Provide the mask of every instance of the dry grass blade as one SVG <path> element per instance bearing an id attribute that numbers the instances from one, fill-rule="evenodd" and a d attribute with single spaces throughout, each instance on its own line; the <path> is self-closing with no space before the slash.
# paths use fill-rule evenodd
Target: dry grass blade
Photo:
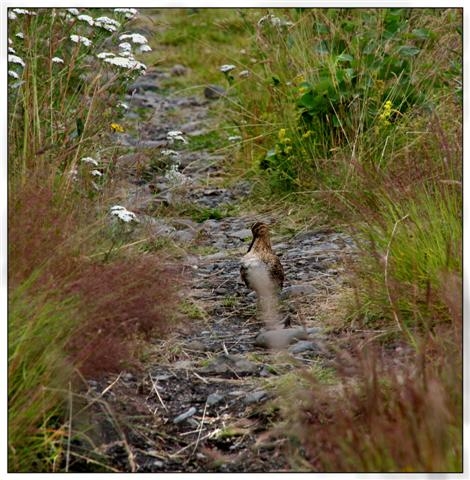
<path id="1" fill-rule="evenodd" d="M 151 372 L 149 375 L 152 385 L 153 389 L 155 392 L 161 404 L 165 410 L 167 413 L 168 411 L 168 409 L 163 401 L 163 400 L 160 395 L 158 390 L 158 386 L 157 384 L 152 377 Z"/>

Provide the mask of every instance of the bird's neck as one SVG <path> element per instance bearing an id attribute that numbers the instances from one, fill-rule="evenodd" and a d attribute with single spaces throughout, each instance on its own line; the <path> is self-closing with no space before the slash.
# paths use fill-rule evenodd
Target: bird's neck
<path id="1" fill-rule="evenodd" d="M 250 249 L 250 251 L 255 252 L 271 252 L 272 248 L 271 243 L 269 238 L 270 237 L 263 236 L 255 238 Z"/>

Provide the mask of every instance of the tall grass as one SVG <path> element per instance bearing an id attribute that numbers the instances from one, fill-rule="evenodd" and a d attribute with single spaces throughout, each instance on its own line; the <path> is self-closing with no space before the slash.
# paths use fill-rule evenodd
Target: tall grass
<path id="1" fill-rule="evenodd" d="M 459 471 L 462 466 L 461 370 L 462 180 L 462 91 L 461 87 L 462 15 L 458 9 L 286 9 L 270 11 L 259 19 L 250 52 L 259 60 L 250 67 L 252 78 L 233 83 L 239 99 L 229 103 L 245 142 L 252 140 L 251 158 L 240 159 L 259 179 L 258 201 L 266 201 L 271 195 L 296 197 L 298 191 L 311 199 L 304 215 L 323 210 L 333 224 L 339 221 L 354 237 L 362 255 L 349 266 L 354 294 L 344 327 L 371 332 L 373 352 L 383 345 L 382 360 L 363 350 L 362 342 L 351 341 L 360 352 L 350 359 L 349 368 L 360 365 L 353 375 L 340 368 L 338 373 L 344 385 L 330 391 L 312 381 L 306 392 L 293 434 L 307 451 L 307 464 L 318 471 Z M 402 342 L 414 353 L 399 365 L 391 361 L 393 342 Z"/>
<path id="2" fill-rule="evenodd" d="M 177 270 L 161 255 L 141 255 L 137 249 L 127 248 L 125 256 L 113 246 L 125 243 L 130 234 L 139 235 L 135 227 L 111 215 L 113 163 L 119 152 L 114 131 L 122 130 L 120 104 L 128 83 L 145 67 L 135 59 L 139 45 L 129 40 L 131 52 L 126 54 L 119 36 L 133 27 L 126 17 L 135 13 L 97 10 L 53 9 L 9 9 L 9 84 L 8 88 L 9 152 L 8 200 L 9 204 L 9 262 L 8 441 L 9 470 L 13 472 L 59 471 L 67 467 L 73 438 L 77 433 L 71 423 L 72 412 L 68 412 L 70 396 L 75 396 L 78 377 L 99 375 L 131 367 L 136 360 L 133 341 L 143 335 L 162 334 L 174 319 L 171 310 L 180 280 Z M 118 65 L 105 62 L 105 58 L 117 60 Z M 107 51 L 106 58 L 97 56 Z"/>

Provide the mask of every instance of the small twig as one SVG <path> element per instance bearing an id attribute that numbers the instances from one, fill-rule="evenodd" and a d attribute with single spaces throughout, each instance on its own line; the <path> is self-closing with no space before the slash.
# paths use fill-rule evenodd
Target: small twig
<path id="1" fill-rule="evenodd" d="M 395 222 L 390 238 L 388 243 L 384 261 L 385 265 L 384 272 L 384 277 L 385 285 L 389 302 L 392 308 L 392 312 L 395 320 L 400 331 L 403 331 L 403 328 L 399 319 L 395 308 L 393 302 L 390 291 L 388 279 L 388 262 L 391 246 L 391 244 L 397 229 L 399 223 L 403 221 L 410 216 L 407 214 Z"/>
<path id="2" fill-rule="evenodd" d="M 206 384 L 210 383 L 204 378 L 197 373 L 198 372 L 193 371 L 193 373 L 195 376 Z"/>
<path id="3" fill-rule="evenodd" d="M 67 443 L 66 456 L 66 460 L 65 471 L 67 472 L 69 471 L 70 457 L 71 446 L 72 426 L 72 419 L 73 399 L 71 387 L 71 382 L 69 382 L 69 417 L 68 434 Z"/>
<path id="4" fill-rule="evenodd" d="M 122 372 L 120 372 L 117 378 L 108 386 L 101 392 L 99 396 L 101 397 L 103 396 L 117 383 L 121 376 Z"/>
<path id="5" fill-rule="evenodd" d="M 198 442 L 193 442 L 189 444 L 182 448 L 178 451 L 176 453 L 172 454 L 169 455 L 169 458 L 174 458 L 181 454 L 182 452 L 186 450 Z M 209 433 L 203 437 L 197 440 L 197 441 L 204 440 L 207 438 L 209 438 L 218 433 L 220 430 L 218 427 L 217 429 Z"/>
<path id="6" fill-rule="evenodd" d="M 225 344 L 225 342 L 222 343 L 222 344 L 224 352 L 228 357 L 229 354 L 228 350 Z"/>
<path id="7" fill-rule="evenodd" d="M 205 416 L 207 407 L 207 403 L 206 401 L 204 408 L 202 418 L 200 422 L 200 427 L 198 432 L 198 436 L 195 445 L 191 454 L 191 456 L 193 456 L 199 444 L 200 439 L 204 423 Z"/>
<path id="8" fill-rule="evenodd" d="M 153 388 L 161 404 L 167 413 L 168 411 L 168 409 L 163 401 L 163 400 L 160 395 L 158 389 L 158 385 L 154 381 L 151 374 L 149 374 L 149 377 L 151 381 Z"/>

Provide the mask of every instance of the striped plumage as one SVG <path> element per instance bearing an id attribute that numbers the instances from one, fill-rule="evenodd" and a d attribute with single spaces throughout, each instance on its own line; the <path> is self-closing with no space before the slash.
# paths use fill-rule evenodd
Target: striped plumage
<path id="1" fill-rule="evenodd" d="M 252 227 L 253 239 L 247 253 L 242 257 L 240 271 L 241 277 L 247 287 L 255 291 L 259 298 L 277 293 L 282 289 L 284 278 L 284 273 L 283 268 L 278 257 L 272 250 L 268 225 L 257 221 Z"/>

